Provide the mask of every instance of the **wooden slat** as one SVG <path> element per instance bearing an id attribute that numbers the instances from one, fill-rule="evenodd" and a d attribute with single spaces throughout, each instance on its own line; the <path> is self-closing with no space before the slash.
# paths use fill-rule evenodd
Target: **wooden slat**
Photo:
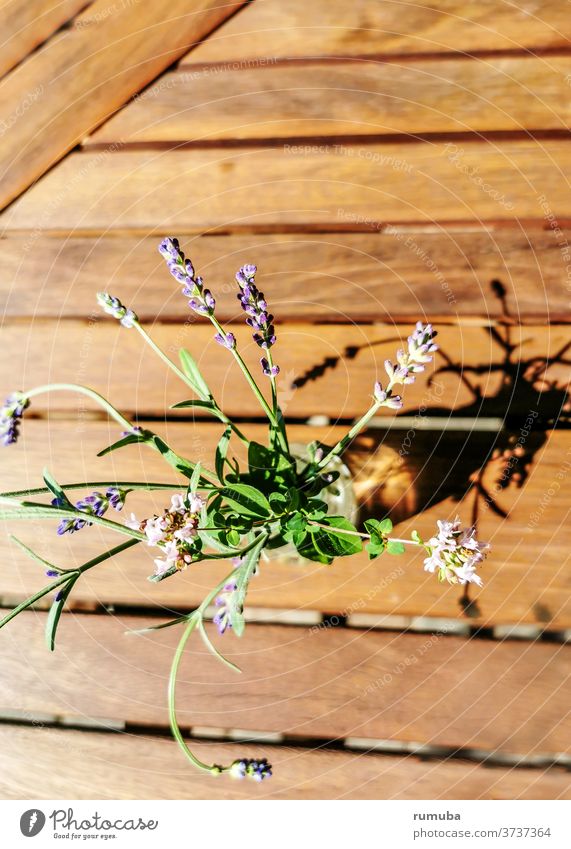
<path id="1" fill-rule="evenodd" d="M 534 57 L 475 60 L 451 59 L 384 63 L 360 62 L 266 67 L 236 71 L 224 65 L 219 72 L 183 70 L 163 75 L 154 86 L 118 113 L 87 139 L 85 144 L 138 143 L 303 137 L 370 136 L 405 133 L 409 134 L 566 129 L 571 119 L 567 79 L 571 72 L 571 57 Z"/>
<path id="2" fill-rule="evenodd" d="M 319 751 L 259 745 L 197 744 L 198 755 L 207 761 L 225 763 L 239 757 L 266 756 L 274 765 L 274 776 L 269 781 L 259 784 L 208 778 L 198 774 L 185 761 L 173 742 L 165 739 L 122 734 L 104 734 L 63 730 L 6 726 L 0 729 L 2 744 L 0 787 L 3 798 L 65 799 L 318 799 L 348 798 L 365 799 L 542 799 L 571 798 L 569 774 L 563 769 L 546 769 L 486 767 L 463 761 L 421 761 L 414 757 L 375 756 L 358 753 Z"/>
<path id="3" fill-rule="evenodd" d="M 27 0 L 4 0 L 0 5 L 0 24 L 2 41 L 0 47 L 0 76 L 8 71 L 22 60 L 40 44 L 84 7 L 89 4 L 90 0 L 36 0 L 32 3 Z"/>
<path id="4" fill-rule="evenodd" d="M 169 3 L 137 4 L 127 3 L 110 6 L 108 0 L 96 0 L 78 25 L 61 37 L 54 40 L 6 77 L 0 89 L 0 118 L 12 128 L 2 139 L 0 209 L 28 187 L 93 129 L 240 6 L 244 0 L 234 0 L 222 5 L 214 0 L 175 0 Z M 28 95 L 42 87 L 46 96 L 37 97 L 32 108 L 23 109 Z"/>
<path id="5" fill-rule="evenodd" d="M 483 482 L 499 507 L 510 514 L 505 521 L 480 501 L 479 537 L 492 542 L 492 553 L 483 570 L 485 588 L 469 593 L 473 603 L 465 621 L 480 625 L 527 623 L 550 629 L 571 628 L 570 563 L 566 531 L 569 520 L 568 480 L 571 451 L 569 432 L 532 433 L 525 446 L 534 449 L 533 463 L 524 487 L 495 491 L 504 467 L 498 460 L 491 464 Z M 462 619 L 461 588 L 440 585 L 434 576 L 423 572 L 420 555 L 411 554 L 369 562 L 365 554 L 341 560 L 328 569 L 316 564 L 299 566 L 286 561 L 266 563 L 248 592 L 248 607 L 322 611 L 334 614 L 368 613 L 378 615 L 426 616 Z M 437 519 L 459 514 L 466 525 L 472 521 L 473 492 L 464 498 L 471 474 L 487 457 L 495 435 L 412 433 L 409 459 L 403 469 L 397 460 L 405 436 L 402 431 L 385 440 L 387 448 L 377 453 L 367 437 L 361 443 L 362 453 L 349 459 L 360 472 L 360 494 L 375 515 L 382 516 L 391 508 L 401 537 L 415 526 L 426 539 L 433 534 Z M 41 469 L 46 465 L 63 483 L 75 480 L 176 480 L 164 462 L 148 449 L 129 448 L 96 461 L 95 452 L 110 442 L 116 428 L 79 419 L 78 424 L 25 422 L 23 442 L 2 453 L 2 488 L 41 485 Z M 74 604 L 128 604 L 164 606 L 165 611 L 188 609 L 199 602 L 228 569 L 227 563 L 194 569 L 154 586 L 145 579 L 153 570 L 152 549 L 142 545 L 84 575 L 73 591 Z M 93 527 L 67 538 L 56 537 L 53 522 L 13 523 L 3 523 L 1 541 L 0 595 L 8 606 L 45 585 L 42 569 L 7 539 L 13 532 L 47 558 L 65 567 L 82 562 L 117 543 L 117 537 Z M 158 430 L 183 454 L 209 464 L 221 429 L 207 425 L 171 424 Z M 159 493 L 155 497 L 130 495 L 129 506 L 140 518 L 162 509 L 169 498 Z M 333 441 L 341 431 L 315 428 L 315 438 Z M 295 428 L 290 432 L 293 441 L 308 441 L 310 432 Z M 253 438 L 264 439 L 261 428 L 247 427 Z M 430 496 L 434 506 L 423 510 Z"/>
<path id="6" fill-rule="evenodd" d="M 314 0 L 310 4 L 300 0 L 292 0 L 285 6 L 277 0 L 265 0 L 250 5 L 183 60 L 183 64 L 199 62 L 241 62 L 246 68 L 249 60 L 264 56 L 273 59 L 314 56 L 327 57 L 451 51 L 508 50 L 569 46 L 571 34 L 567 5 L 556 0 L 543 0 L 539 6 L 535 0 L 521 0 L 516 4 L 486 0 L 477 4 L 456 0 L 418 0 L 413 3 L 390 0 L 380 3 L 357 0 L 350 4 L 334 4 L 327 0 Z"/>
<path id="7" fill-rule="evenodd" d="M 4 391 L 29 388 L 51 382 L 87 382 L 129 413 L 163 415 L 168 406 L 191 397 L 190 390 L 167 368 L 134 330 L 127 331 L 112 319 L 97 320 L 100 310 L 90 322 L 24 324 L 17 322 L 4 325 L 1 334 L 5 349 L 22 352 L 15 361 L 5 359 L 0 362 L 0 385 Z M 273 357 L 282 369 L 278 382 L 283 411 L 287 417 L 308 417 L 316 413 L 315 392 L 319 393 L 319 414 L 349 418 L 365 413 L 376 379 L 386 382 L 384 360 L 392 358 L 414 326 L 282 324 L 277 327 L 278 338 Z M 540 383 L 533 384 L 524 365 L 501 367 L 506 354 L 487 328 L 467 326 L 442 326 L 437 337 L 442 351 L 435 358 L 436 368 L 446 364 L 446 356 L 455 366 L 456 372 L 436 373 L 434 384 L 429 383 L 435 368 L 427 369 L 404 393 L 404 411 L 416 412 L 421 404 L 433 412 L 473 415 L 512 415 L 529 410 L 529 404 L 539 405 Z M 185 325 L 156 324 L 151 331 L 156 342 L 176 359 L 179 347 L 187 347 L 197 359 L 226 414 L 240 417 L 264 415 L 231 356 L 219 348 L 211 326 L 190 322 Z M 511 343 L 520 346 L 522 362 L 554 355 L 571 341 L 569 327 L 533 327 L 513 327 Z M 568 366 L 548 368 L 544 378 L 555 380 L 560 389 L 545 397 L 541 406 L 551 417 L 559 415 L 569 380 Z M 252 370 L 262 380 L 259 350 L 241 317 L 233 329 L 241 351 Z M 34 398 L 34 410 L 76 410 L 78 401 L 73 393 L 58 393 Z M 173 286 L 180 302 L 181 318 L 189 308 Z M 265 291 L 272 306 L 271 289 Z M 69 355 L 75 351 L 82 363 Z M 464 381 L 473 381 L 473 390 Z M 382 415 L 393 415 L 386 408 Z"/>
<path id="8" fill-rule="evenodd" d="M 419 312 L 428 314 L 436 321 L 452 321 L 461 316 L 479 317 L 484 321 L 503 317 L 502 303 L 492 292 L 491 281 L 500 279 L 506 290 L 507 305 L 512 318 L 521 323 L 571 320 L 570 303 L 564 259 L 555 232 L 536 230 L 410 232 L 312 235 L 282 234 L 195 237 L 183 240 L 183 246 L 217 296 L 217 315 L 225 320 L 236 316 L 236 288 L 232 284 L 236 270 L 246 262 L 257 262 L 259 286 L 271 295 L 271 307 L 280 320 L 345 321 L 416 321 Z M 158 237 L 103 237 L 64 239 L 39 235 L 30 243 L 30 236 L 9 236 L 0 240 L 0 296 L 5 317 L 85 318 L 93 313 L 93 294 L 104 286 L 127 303 L 134 303 L 141 319 L 179 320 L 186 307 L 157 250 Z"/>
<path id="9" fill-rule="evenodd" d="M 519 641 L 468 640 L 435 634 L 401 634 L 333 628 L 301 628 L 249 625 L 240 641 L 230 633 L 216 640 L 222 652 L 242 669 L 242 677 L 220 666 L 197 636 L 188 647 L 178 690 L 178 717 L 180 725 L 290 734 L 327 740 L 354 737 L 516 753 L 525 756 L 570 751 L 571 714 L 569 710 L 570 648 L 555 644 L 525 644 Z M 47 654 L 43 635 L 46 614 L 22 614 L 1 634 L 3 687 L 0 696 L 0 713 L 15 710 L 29 716 L 41 712 L 71 719 L 110 719 L 155 726 L 168 726 L 165 694 L 172 656 L 181 634 L 175 627 L 142 636 L 127 636 L 124 631 L 146 627 L 150 619 L 129 616 L 65 615 L 59 625 L 56 653 Z"/>
<path id="10" fill-rule="evenodd" d="M 460 316 L 478 317 L 485 321 L 503 317 L 502 302 L 492 294 L 491 281 L 500 279 L 506 290 L 507 305 L 511 316 L 519 323 L 570 321 L 570 301 L 557 234 L 536 229 L 523 231 L 407 232 L 356 234 L 280 234 L 198 237 L 183 240 L 183 245 L 211 287 L 217 292 L 217 315 L 225 320 L 236 316 L 236 288 L 230 283 L 238 267 L 248 261 L 258 262 L 260 286 L 271 293 L 272 308 L 281 320 L 345 321 L 416 320 L 420 308 L 437 320 L 451 321 Z M 0 291 L 5 317 L 77 318 L 92 315 L 94 293 L 104 285 L 127 303 L 135 303 L 140 318 L 170 320 L 179 319 L 184 308 L 178 290 L 157 252 L 157 237 L 102 237 L 67 239 L 39 235 L 30 250 L 29 236 L 9 236 L 0 240 Z M 305 297 L 309 281 L 311 300 Z"/>
<path id="11" fill-rule="evenodd" d="M 418 222 L 428 226 L 436 221 L 480 223 L 484 219 L 511 224 L 517 218 L 543 220 L 547 213 L 564 222 L 571 218 L 570 194 L 565 189 L 571 165 L 571 146 L 563 140 L 522 140 L 497 143 L 478 141 L 456 144 L 449 141 L 358 146 L 322 144 L 284 144 L 271 149 L 146 151 L 81 153 L 70 155 L 19 199 L 0 219 L 5 231 L 38 229 L 82 233 L 86 231 L 135 228 L 162 234 L 167 229 L 192 232 L 296 228 L 371 231 L 387 223 Z"/>

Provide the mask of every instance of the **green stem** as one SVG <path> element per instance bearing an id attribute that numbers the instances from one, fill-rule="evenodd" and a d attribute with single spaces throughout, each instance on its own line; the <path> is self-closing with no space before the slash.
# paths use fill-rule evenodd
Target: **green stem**
<path id="1" fill-rule="evenodd" d="M 13 502 L 6 498 L 0 496 L 0 503 L 4 502 L 15 508 L 21 507 L 23 509 L 10 511 L 0 511 L 2 518 L 27 519 L 49 518 L 69 518 L 73 517 L 85 520 L 93 524 L 98 524 L 137 540 L 145 540 L 146 536 L 140 532 L 103 517 L 90 514 L 83 511 L 61 508 L 39 503 L 23 501 Z"/>
<path id="2" fill-rule="evenodd" d="M 114 419 L 126 430 L 132 430 L 133 425 L 111 404 L 101 395 L 94 390 L 78 384 L 57 383 L 40 386 L 24 393 L 26 397 L 30 399 L 40 394 L 52 391 L 73 391 L 87 396 L 94 400 L 107 411 L 110 416 Z"/>
<path id="3" fill-rule="evenodd" d="M 313 526 L 321 528 L 328 531 L 330 533 L 342 535 L 350 535 L 359 537 L 363 539 L 370 539 L 371 535 L 367 533 L 347 530 L 322 523 L 312 520 L 308 523 Z M 425 547 L 422 543 L 409 539 L 390 537 L 387 535 L 387 540 L 415 546 Z"/>
<path id="4" fill-rule="evenodd" d="M 235 346 L 230 351 L 238 363 L 242 371 L 254 394 L 271 423 L 276 427 L 278 423 L 275 414 L 268 404 L 265 398 L 257 384 L 248 367 Z M 213 325 L 220 334 L 224 337 L 225 331 L 213 314 L 210 318 Z"/>
<path id="5" fill-rule="evenodd" d="M 180 663 L 186 644 L 194 629 L 199 624 L 206 609 L 213 601 L 218 594 L 236 576 L 234 568 L 205 598 L 197 609 L 190 614 L 188 623 L 176 649 L 169 677 L 168 688 L 168 698 L 169 720 L 172 733 L 180 747 L 188 759 L 200 770 L 216 776 L 229 768 L 206 764 L 193 754 L 183 737 L 176 716 L 176 681 Z M 240 551 L 242 555 L 246 553 L 260 543 L 259 535 L 251 544 Z"/>
<path id="6" fill-rule="evenodd" d="M 69 490 L 105 487 L 113 487 L 125 489 L 150 491 L 159 490 L 185 489 L 181 483 L 166 484 L 154 483 L 141 484 L 140 482 L 122 481 L 113 482 L 107 481 L 89 481 L 87 482 L 78 482 L 62 484 L 62 489 Z M 17 497 L 44 494 L 52 491 L 47 487 L 40 487 L 30 489 L 0 493 L 0 497 L 10 498 Z"/>
<path id="7" fill-rule="evenodd" d="M 249 440 L 243 433 L 223 412 L 213 397 L 205 397 L 187 376 L 165 353 L 154 341 L 144 328 L 138 322 L 134 322 L 134 326 L 146 342 L 167 366 L 169 368 L 204 401 L 211 401 L 214 406 L 213 412 L 220 421 L 230 426 L 238 438 L 249 445 Z"/>
<path id="8" fill-rule="evenodd" d="M 316 467 L 316 472 L 325 468 L 332 458 L 341 454 L 355 437 L 368 423 L 374 416 L 382 404 L 376 401 L 373 405 L 355 424 L 346 435 L 346 436 L 337 443 L 319 462 Z"/>

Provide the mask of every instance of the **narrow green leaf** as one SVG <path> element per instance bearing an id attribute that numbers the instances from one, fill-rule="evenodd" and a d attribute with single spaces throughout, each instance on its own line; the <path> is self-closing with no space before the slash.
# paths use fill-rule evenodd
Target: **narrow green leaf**
<path id="1" fill-rule="evenodd" d="M 232 595 L 233 604 L 230 613 L 231 624 L 235 634 L 239 637 L 243 634 L 245 627 L 245 621 L 243 615 L 243 610 L 250 579 L 255 571 L 259 561 L 262 550 L 267 540 L 267 534 L 262 534 L 253 548 L 244 555 L 243 561 L 236 571 L 236 589 Z"/>
<path id="2" fill-rule="evenodd" d="M 69 576 L 67 575 L 59 578 L 22 602 L 3 618 L 0 622 L 0 629 L 2 628 L 23 611 L 31 607 L 33 604 L 58 587 L 64 584 L 69 580 Z"/>
<path id="3" fill-rule="evenodd" d="M 43 469 L 43 478 L 48 488 L 55 496 L 61 504 L 61 506 L 68 506 L 74 509 L 74 505 L 72 505 L 64 491 L 59 484 L 46 468 Z"/>
<path id="4" fill-rule="evenodd" d="M 148 431 L 142 431 L 141 433 L 135 434 L 130 434 L 122 438 L 99 452 L 96 456 L 100 457 L 104 456 L 116 450 L 129 445 L 148 441 L 151 435 Z"/>
<path id="5" fill-rule="evenodd" d="M 179 402 L 170 406 L 170 409 L 177 409 L 194 408 L 194 407 L 211 410 L 215 409 L 215 405 L 212 401 L 208 400 L 186 400 L 188 401 Z"/>
<path id="6" fill-rule="evenodd" d="M 56 566 L 40 556 L 19 539 L 12 535 L 9 537 L 29 556 L 33 559 L 40 563 L 49 570 L 53 570 L 58 572 L 65 571 Z"/>
<path id="7" fill-rule="evenodd" d="M 241 673 L 241 669 L 223 655 L 218 650 L 211 641 L 204 626 L 202 619 L 200 619 L 198 625 L 200 634 L 206 646 L 210 652 L 229 668 L 238 673 Z"/>
<path id="8" fill-rule="evenodd" d="M 140 629 L 131 629 L 124 632 L 128 636 L 134 635 L 134 636 L 146 634 L 146 633 L 170 627 L 174 625 L 189 621 L 189 620 L 193 614 L 186 614 L 156 625 L 150 625 Z"/>
<path id="9" fill-rule="evenodd" d="M 212 397 L 208 386 L 200 371 L 199 367 L 194 359 L 188 351 L 180 348 L 179 355 L 183 371 L 189 380 L 201 400 L 206 401 Z"/>
<path id="10" fill-rule="evenodd" d="M 221 483 L 224 484 L 224 465 L 225 465 L 228 448 L 232 432 L 232 428 L 228 426 L 220 439 L 215 452 L 215 471 Z"/>
<path id="11" fill-rule="evenodd" d="M 56 598 L 52 604 L 46 621 L 45 632 L 45 637 L 46 645 L 49 651 L 54 651 L 55 647 L 55 642 L 57 629 L 65 603 L 79 575 L 77 575 L 69 580 L 67 584 L 59 591 Z"/>
<path id="12" fill-rule="evenodd" d="M 201 471 L 201 467 L 200 463 L 196 463 L 188 488 L 188 493 L 191 495 L 195 495 L 197 491 L 200 481 Z"/>

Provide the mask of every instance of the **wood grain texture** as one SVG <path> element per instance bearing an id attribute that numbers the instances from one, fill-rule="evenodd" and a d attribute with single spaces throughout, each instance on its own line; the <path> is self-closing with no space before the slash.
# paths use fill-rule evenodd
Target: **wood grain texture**
<path id="1" fill-rule="evenodd" d="M 15 361 L 0 361 L 0 385 L 4 391 L 29 388 L 51 382 L 86 382 L 128 413 L 163 416 L 169 405 L 191 398 L 191 391 L 165 366 L 135 330 L 126 331 L 116 321 L 95 313 L 89 321 L 5 323 L 0 335 L 7 349 L 22 352 Z M 542 399 L 556 418 L 566 398 L 570 375 L 568 364 L 541 369 L 535 378 L 531 366 L 517 365 L 517 360 L 533 362 L 534 358 L 552 357 L 571 341 L 569 327 L 513 327 L 511 342 L 521 354 L 511 358 L 516 362 L 504 368 L 505 352 L 488 328 L 468 326 L 441 326 L 438 338 L 440 348 L 433 365 L 403 392 L 404 411 L 416 413 L 420 405 L 442 415 L 512 415 L 527 411 L 530 404 L 540 404 L 539 394 L 549 378 L 554 380 L 553 392 Z M 336 418 L 351 418 L 365 413 L 376 379 L 386 383 L 384 360 L 392 359 L 414 326 L 303 324 L 288 322 L 279 325 L 274 359 L 282 369 L 277 383 L 285 416 L 291 418 L 315 415 L 315 393 L 319 393 L 319 413 Z M 149 329 L 154 340 L 175 360 L 180 347 L 187 347 L 196 358 L 221 407 L 231 416 L 243 417 L 264 415 L 232 357 L 219 348 L 210 325 L 196 324 L 191 319 L 185 324 L 157 324 Z M 245 360 L 261 381 L 260 351 L 239 315 L 239 323 L 232 327 Z M 76 410 L 78 401 L 74 393 L 59 393 L 34 398 L 34 410 Z M 186 311 L 185 299 L 179 297 L 182 316 Z M 438 371 L 449 362 L 454 364 L 451 371 Z M 264 292 L 273 307 L 271 289 Z M 392 416 L 392 412 L 384 408 L 380 413 Z"/>
<path id="2" fill-rule="evenodd" d="M 301 228 L 308 230 L 375 230 L 383 225 L 403 223 L 470 222 L 479 226 L 483 219 L 510 224 L 518 219 L 542 219 L 549 215 L 556 223 L 571 220 L 570 193 L 565 189 L 571 165 L 571 148 L 565 140 L 525 140 L 501 142 L 472 141 L 459 144 L 447 141 L 402 144 L 334 145 L 330 143 L 278 144 L 272 149 L 258 148 L 127 152 L 109 148 L 99 152 L 71 154 L 0 216 L 0 224 L 6 233 L 14 229 L 64 232 L 78 234 L 131 228 L 161 234 L 168 230 L 191 232 Z"/>
<path id="3" fill-rule="evenodd" d="M 2 741 L 0 791 L 3 798 L 90 799 L 343 799 L 542 799 L 571 798 L 569 773 L 562 769 L 545 769 L 486 767 L 460 760 L 422 761 L 414 757 L 397 757 L 255 745 L 256 755 L 269 757 L 274 766 L 274 777 L 261 785 L 204 778 L 186 763 L 172 740 L 129 734 L 105 734 L 54 729 L 2 726 L 0 732 Z M 253 745 L 197 743 L 197 752 L 206 760 L 221 762 L 251 755 Z M 54 763 L 62 765 L 54 771 Z"/>
<path id="4" fill-rule="evenodd" d="M 540 58 L 443 59 L 439 61 L 319 63 L 288 66 L 279 65 L 236 71 L 229 66 L 164 74 L 151 88 L 125 107 L 86 140 L 84 146 L 89 148 L 92 144 L 174 142 L 239 139 L 263 139 L 300 137 L 372 136 L 406 134 L 567 129 L 571 118 L 569 99 L 570 57 L 548 57 Z"/>
<path id="5" fill-rule="evenodd" d="M 236 316 L 236 291 L 232 283 L 236 270 L 246 262 L 257 262 L 259 286 L 271 294 L 272 309 L 281 321 L 309 320 L 342 322 L 391 320 L 405 322 L 416 321 L 419 312 L 429 314 L 435 322 L 449 322 L 468 315 L 485 321 L 501 318 L 504 308 L 489 284 L 498 278 L 505 287 L 508 311 L 518 323 L 565 322 L 571 321 L 571 302 L 564 250 L 556 233 L 538 230 L 483 230 L 467 232 L 444 230 L 431 233 L 399 231 L 350 234 L 279 234 L 227 236 L 199 236 L 182 240 L 185 249 L 217 296 L 217 315 L 225 320 Z M 25 235 L 0 238 L 0 298 L 5 318 L 85 318 L 93 313 L 94 294 L 104 285 L 127 303 L 136 304 L 137 313 L 143 320 L 179 320 L 185 308 L 177 287 L 157 251 L 158 237 L 110 236 L 68 239 L 38 235 L 34 240 Z"/>
<path id="6" fill-rule="evenodd" d="M 480 501 L 479 537 L 492 543 L 492 552 L 483 570 L 484 589 L 469 593 L 473 602 L 466 612 L 459 587 L 442 586 L 433 576 L 423 572 L 421 558 L 415 553 L 369 562 L 365 554 L 343 559 L 328 569 L 317 564 L 299 566 L 285 560 L 267 562 L 250 588 L 247 607 L 319 611 L 332 614 L 370 613 L 382 624 L 385 615 L 446 617 L 480 625 L 527 623 L 554 630 L 571 627 L 570 564 L 566 530 L 569 520 L 569 485 L 571 448 L 567 430 L 550 434 L 532 433 L 525 444 L 534 451 L 526 483 L 501 489 L 497 483 L 504 473 L 506 460 L 491 462 L 483 481 L 496 506 L 509 515 L 503 520 L 486 500 Z M 460 515 L 465 524 L 472 522 L 475 491 L 469 491 L 469 475 L 486 459 L 495 440 L 494 434 L 438 433 L 413 432 L 405 464 L 398 456 L 407 434 L 393 432 L 391 439 L 382 433 L 365 437 L 348 460 L 359 473 L 361 500 L 372 513 L 384 516 L 389 508 L 401 537 L 415 527 L 426 539 L 432 535 L 438 519 Z M 52 421 L 48 431 L 42 422 L 26 421 L 22 443 L 3 453 L 2 491 L 19 486 L 41 486 L 41 469 L 46 465 L 63 484 L 76 480 L 142 480 L 177 481 L 166 465 L 151 451 L 132 447 L 98 460 L 94 453 L 112 440 L 116 428 L 79 418 L 77 425 Z M 74 605 L 117 604 L 163 607 L 166 617 L 173 610 L 187 610 L 198 603 L 227 572 L 227 563 L 193 569 L 154 586 L 145 579 L 153 571 L 152 550 L 142 545 L 84 575 L 73 591 Z M 48 559 L 65 567 L 82 562 L 117 543 L 117 536 L 93 527 L 67 538 L 57 538 L 52 522 L 2 523 L 0 594 L 6 607 L 46 585 L 43 571 L 6 537 L 13 532 Z M 209 425 L 171 424 L 157 428 L 180 453 L 209 464 L 220 430 Z M 142 518 L 165 508 L 166 496 L 130 495 L 128 508 Z M 341 431 L 311 429 L 316 438 L 332 442 Z M 291 437 L 295 442 L 309 440 L 309 430 L 292 429 Z M 254 438 L 264 439 L 261 429 L 247 428 Z M 511 464 L 513 470 L 525 471 L 523 460 Z M 383 449 L 374 448 L 384 436 Z"/>
<path id="7" fill-rule="evenodd" d="M 448 637 L 437 631 L 432 634 L 400 634 L 341 628 L 307 628 L 249 625 L 240 641 L 230 633 L 216 641 L 221 651 L 242 669 L 241 677 L 219 665 L 197 636 L 188 645 L 177 690 L 178 720 L 183 727 L 272 732 L 328 740 L 353 737 L 515 753 L 524 756 L 564 752 L 571 750 L 569 695 L 571 647 L 556 645 Z M 59 627 L 56 653 L 47 654 L 43 635 L 46 614 L 22 614 L 1 634 L 2 676 L 0 715 L 13 709 L 28 715 L 43 713 L 74 719 L 122 720 L 128 723 L 167 727 L 166 690 L 173 653 L 180 638 L 180 629 L 172 628 L 138 637 L 124 632 L 148 626 L 149 619 L 120 615 L 64 615 Z"/>
<path id="8" fill-rule="evenodd" d="M 516 4 L 488 0 L 475 4 L 457 0 L 439 0 L 438 4 L 425 0 L 412 3 L 395 0 L 379 3 L 357 0 L 350 4 L 332 3 L 328 0 L 314 0 L 309 4 L 301 0 L 290 0 L 286 7 L 277 0 L 266 0 L 252 4 L 227 23 L 195 51 L 183 59 L 183 63 L 236 61 L 247 67 L 247 61 L 261 56 L 270 58 L 359 56 L 409 53 L 472 52 L 482 50 L 507 50 L 569 46 L 571 35 L 567 3 L 556 0 L 521 0 Z"/>
<path id="9" fill-rule="evenodd" d="M 0 4 L 0 24 L 2 40 L 0 54 L 0 77 L 25 58 L 30 53 L 84 7 L 89 4 L 90 0 L 34 0 L 33 4 L 26 0 L 3 0 Z"/>
<path id="10" fill-rule="evenodd" d="M 0 88 L 0 119 L 10 126 L 10 132 L 4 135 L 0 160 L 0 209 L 26 189 L 88 133 L 233 12 L 242 5 L 242 0 L 221 4 L 213 0 L 175 0 L 166 7 L 163 3 L 110 5 L 108 0 L 96 0 L 70 31 L 53 41 L 6 77 Z M 31 93 L 42 89 L 29 108 L 23 108 Z"/>

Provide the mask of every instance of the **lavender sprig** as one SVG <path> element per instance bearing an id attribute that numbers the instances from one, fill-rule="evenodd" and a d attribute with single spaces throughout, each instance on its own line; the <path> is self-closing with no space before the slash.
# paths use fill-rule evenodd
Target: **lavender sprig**
<path id="1" fill-rule="evenodd" d="M 128 491 L 117 487 L 109 487 L 105 494 L 96 491 L 76 502 L 75 506 L 78 511 L 83 512 L 88 516 L 103 517 L 111 505 L 117 512 L 122 509 L 126 495 Z M 74 533 L 92 524 L 88 518 L 84 519 L 76 517 L 72 517 L 61 520 L 56 533 L 61 536 L 67 533 Z M 69 506 L 61 499 L 57 497 L 51 500 L 52 506 L 59 507 Z"/>
<path id="2" fill-rule="evenodd" d="M 165 238 L 160 244 L 158 250 L 164 258 L 170 272 L 177 281 L 183 284 L 182 295 L 189 297 L 188 303 L 191 309 L 199 315 L 212 316 L 215 310 L 216 302 L 210 290 L 205 288 L 203 279 L 197 275 L 190 259 L 186 258 L 177 238 Z"/>
<path id="3" fill-rule="evenodd" d="M 267 303 L 263 294 L 258 288 L 255 283 L 256 266 L 252 264 L 246 264 L 239 269 L 235 276 L 241 291 L 237 296 L 242 308 L 247 315 L 246 323 L 254 330 L 253 338 L 257 345 L 267 351 L 276 343 L 275 329 L 273 323 L 274 317 L 269 313 Z M 261 362 L 263 374 L 270 377 L 276 377 L 279 372 L 279 367 L 273 364 L 270 355 L 262 357 Z"/>
<path id="4" fill-rule="evenodd" d="M 133 328 L 138 321 L 138 317 L 134 311 L 124 306 L 119 299 L 105 292 L 101 292 L 97 294 L 98 302 L 105 312 L 120 321 L 123 326 L 127 328 Z"/>
<path id="5" fill-rule="evenodd" d="M 18 391 L 12 393 L 6 400 L 4 404 L 0 409 L 0 442 L 6 446 L 17 442 L 20 424 L 23 417 L 24 412 L 29 405 L 30 401 L 23 393 Z"/>

